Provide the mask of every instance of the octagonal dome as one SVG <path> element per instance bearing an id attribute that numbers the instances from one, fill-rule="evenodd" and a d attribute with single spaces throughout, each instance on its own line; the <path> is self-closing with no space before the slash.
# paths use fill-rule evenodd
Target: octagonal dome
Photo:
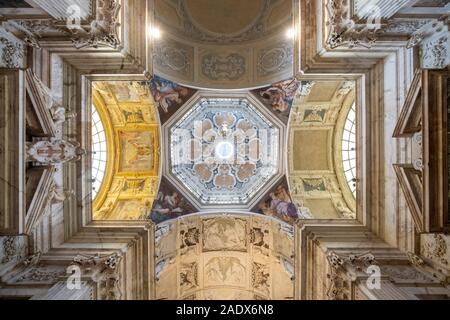
<path id="1" fill-rule="evenodd" d="M 284 135 L 285 129 L 283 123 L 269 114 L 268 109 L 250 94 L 238 93 L 226 93 L 214 94 L 210 92 L 199 92 L 185 104 L 169 122 L 165 124 L 163 129 L 166 142 L 171 147 L 166 149 L 164 171 L 169 180 L 180 189 L 191 202 L 200 210 L 223 208 L 224 209 L 251 209 L 255 204 L 277 181 L 283 174 L 284 164 L 283 155 L 279 153 L 279 146 L 284 143 Z"/>

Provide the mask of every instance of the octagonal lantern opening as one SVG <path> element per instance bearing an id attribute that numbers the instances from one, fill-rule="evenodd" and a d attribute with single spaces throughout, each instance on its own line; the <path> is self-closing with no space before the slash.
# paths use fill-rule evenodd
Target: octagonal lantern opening
<path id="1" fill-rule="evenodd" d="M 284 144 L 285 127 L 283 123 L 271 114 L 269 110 L 250 94 L 240 93 L 223 93 L 199 92 L 187 102 L 163 128 L 165 142 L 171 147 L 166 149 L 164 171 L 165 175 L 199 210 L 218 209 L 251 209 L 281 177 L 284 171 L 284 158 L 279 146 Z"/>

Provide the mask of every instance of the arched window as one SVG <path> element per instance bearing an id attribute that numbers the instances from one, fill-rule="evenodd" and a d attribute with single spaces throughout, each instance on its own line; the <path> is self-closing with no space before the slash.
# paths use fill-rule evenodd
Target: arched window
<path id="1" fill-rule="evenodd" d="M 104 178 L 107 162 L 107 146 L 105 132 L 104 128 L 97 110 L 94 105 L 92 108 L 92 199 L 94 199 L 99 191 Z"/>
<path id="2" fill-rule="evenodd" d="M 355 105 L 354 103 L 350 110 L 345 123 L 342 141 L 342 146 L 341 148 L 344 173 L 348 184 L 352 193 L 356 198 L 356 185 L 357 181 L 356 172 L 356 114 Z"/>

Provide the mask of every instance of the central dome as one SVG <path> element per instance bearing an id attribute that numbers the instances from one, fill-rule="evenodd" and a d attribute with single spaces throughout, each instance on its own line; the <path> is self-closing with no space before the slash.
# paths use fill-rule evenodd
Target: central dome
<path id="1" fill-rule="evenodd" d="M 284 128 L 282 123 L 270 118 L 267 113 L 268 109 L 250 95 L 239 93 L 213 96 L 209 93 L 200 92 L 187 104 L 165 126 L 164 130 L 167 141 L 171 147 L 166 156 L 170 161 L 165 168 L 169 180 L 187 195 L 199 210 L 221 207 L 247 209 L 252 208 L 259 195 L 272 186 L 282 173 L 281 167 L 283 162 L 278 151 L 283 137 Z"/>

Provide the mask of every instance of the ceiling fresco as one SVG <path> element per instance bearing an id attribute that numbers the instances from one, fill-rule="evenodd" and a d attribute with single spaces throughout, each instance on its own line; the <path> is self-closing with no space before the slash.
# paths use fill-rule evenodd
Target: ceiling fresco
<path id="1" fill-rule="evenodd" d="M 355 218 L 356 202 L 353 192 L 353 180 L 348 183 L 343 154 L 356 155 L 355 141 L 350 152 L 343 152 L 348 115 L 355 102 L 355 83 L 351 81 L 307 81 L 289 79 L 249 92 L 196 90 L 158 77 L 147 83 L 95 83 L 94 103 L 102 117 L 109 121 L 104 130 L 109 138 L 107 169 L 102 187 L 94 202 L 94 216 L 98 219 L 117 217 L 128 219 L 151 219 L 155 224 L 197 212 L 224 210 L 242 210 L 272 217 L 291 224 L 301 219 L 328 219 Z M 288 144 L 288 152 L 281 152 L 286 140 Z M 160 142 L 165 147 L 159 152 Z M 161 137 L 158 129 L 161 120 Z"/>
<path id="2" fill-rule="evenodd" d="M 169 135 L 167 152 L 170 165 L 166 173 L 177 180 L 192 194 L 200 209 L 212 207 L 231 205 L 247 206 L 256 194 L 279 173 L 280 164 L 279 146 L 284 133 L 282 126 L 278 123 L 272 121 L 258 109 L 256 101 L 249 96 L 228 94 L 218 97 L 210 96 L 206 93 L 201 93 L 192 105 L 188 104 L 169 124 L 163 131 Z"/>
<path id="3" fill-rule="evenodd" d="M 156 108 L 151 97 L 150 91 L 145 82 L 130 82 L 119 81 L 115 82 L 93 82 L 93 102 L 103 124 L 107 145 L 107 157 L 105 175 L 97 195 L 93 203 L 93 217 L 97 220 L 130 220 L 145 219 L 150 211 L 158 188 L 160 176 L 160 127 Z"/>
<path id="4" fill-rule="evenodd" d="M 164 35 L 155 40 L 155 74 L 176 82 L 197 87 L 217 89 L 234 89 L 264 86 L 293 76 L 294 72 L 293 60 L 294 50 L 292 39 L 286 36 L 287 30 L 293 26 L 292 15 L 292 0 L 257 0 L 247 1 L 229 0 L 219 1 L 197 0 L 188 1 L 176 0 L 160 0 L 155 3 L 156 24 Z"/>
<path id="5" fill-rule="evenodd" d="M 252 92 L 261 102 L 286 124 L 288 123 L 289 117 L 294 99 L 298 93 L 299 89 L 303 83 L 295 78 L 286 80 L 281 81 L 266 87 L 254 90 Z"/>
<path id="6" fill-rule="evenodd" d="M 250 1 L 230 0 L 215 1 L 205 0 L 189 0 L 185 1 L 177 0 L 164 0 L 156 2 L 157 21 L 167 29 L 180 33 L 191 40 L 206 43 L 239 43 L 258 40 L 274 33 L 278 31 L 287 24 L 291 22 L 290 11 L 292 5 L 290 0 L 254 0 Z"/>
<path id="7" fill-rule="evenodd" d="M 287 179 L 284 176 L 279 183 L 269 191 L 265 197 L 251 210 L 254 212 L 273 217 L 293 225 L 301 218 L 305 218 L 305 213 L 300 212 L 296 205 L 293 201 L 290 193 Z"/>
<path id="8" fill-rule="evenodd" d="M 158 109 L 161 124 L 163 124 L 182 106 L 194 95 L 197 90 L 184 86 L 175 83 L 157 76 L 155 76 L 148 84 L 151 90 L 155 104 Z"/>
<path id="9" fill-rule="evenodd" d="M 214 300 L 218 299 L 231 300 L 246 300 L 253 299 L 264 300 L 273 299 L 280 300 L 293 299 L 294 289 L 293 277 L 294 273 L 294 227 L 262 215 L 219 214 L 193 215 L 166 222 L 157 226 L 155 238 L 156 273 L 156 298 L 163 300 L 171 299 L 186 300 Z"/>
<path id="10" fill-rule="evenodd" d="M 167 179 L 163 177 L 161 182 L 157 196 L 154 201 L 152 207 L 151 214 L 147 218 L 158 224 L 167 220 L 174 219 L 179 217 L 185 215 L 197 212 L 194 206 L 184 197 L 182 193 L 175 188 Z"/>
<path id="11" fill-rule="evenodd" d="M 297 95 L 293 102 L 292 112 L 289 123 L 288 142 L 288 177 L 291 194 L 302 218 L 327 219 L 354 219 L 356 215 L 356 200 L 344 174 L 343 157 L 343 139 L 347 117 L 355 102 L 355 81 L 319 81 L 317 82 L 308 82 L 307 89 Z M 357 155 L 357 145 L 354 140 L 352 154 Z M 314 144 L 309 143 L 314 140 Z"/>

